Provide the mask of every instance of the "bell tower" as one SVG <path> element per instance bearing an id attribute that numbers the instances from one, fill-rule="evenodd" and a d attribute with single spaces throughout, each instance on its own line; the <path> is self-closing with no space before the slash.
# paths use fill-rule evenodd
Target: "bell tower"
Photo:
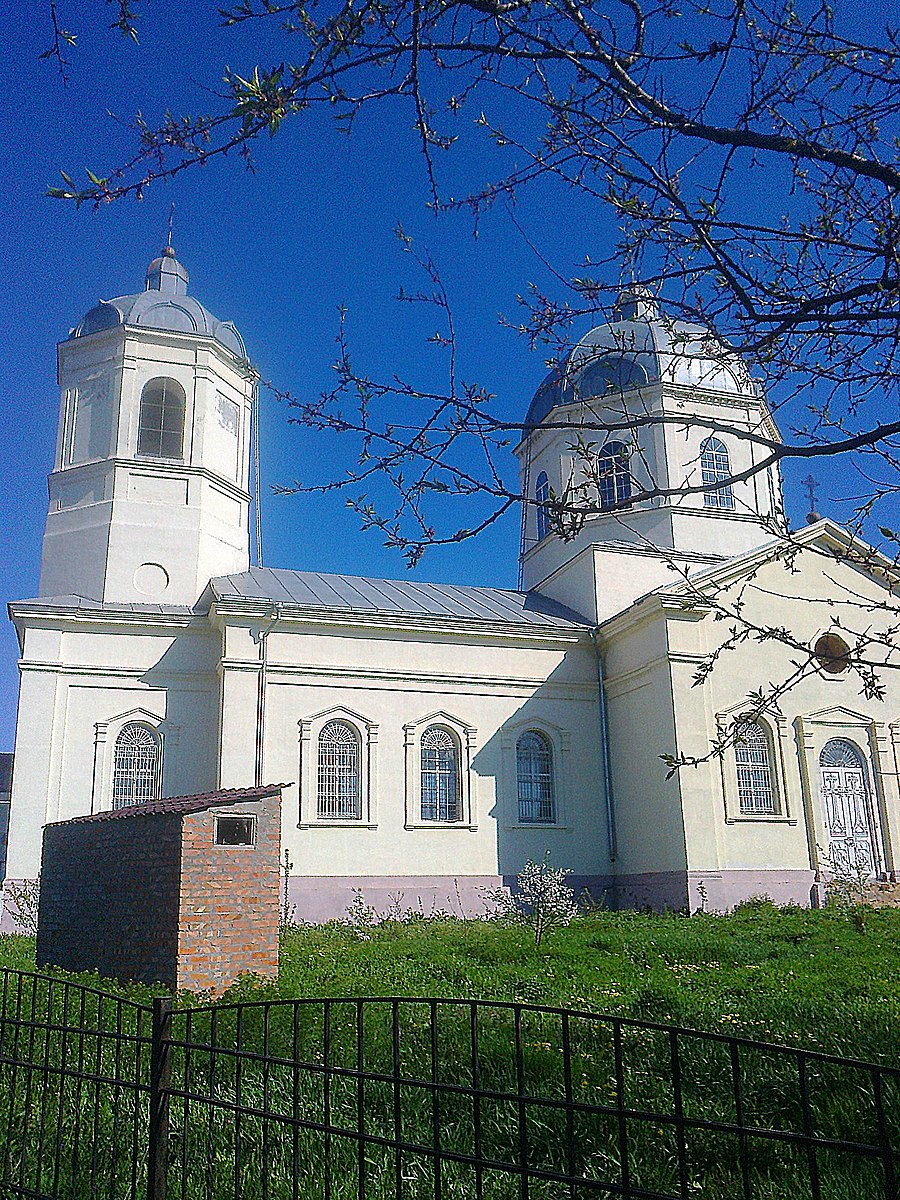
<path id="1" fill-rule="evenodd" d="M 42 552 L 40 597 L 75 595 L 107 603 L 157 603 L 193 606 L 211 576 L 243 571 L 249 566 L 250 446 L 252 401 L 257 378 L 235 325 L 215 319 L 188 291 L 188 273 L 169 246 L 148 265 L 145 291 L 98 303 L 57 347 L 61 402 L 54 468 L 49 477 L 49 506 Z"/>
<path id="2" fill-rule="evenodd" d="M 623 610 L 640 596 L 699 569 L 749 551 L 786 528 L 778 466 L 766 464 L 766 443 L 781 440 L 763 393 L 738 354 L 705 327 L 668 315 L 646 289 L 635 285 L 621 295 L 609 322 L 588 332 L 538 389 L 528 410 L 519 455 L 522 494 L 527 496 L 520 563 L 524 588 L 550 596 L 599 623 Z"/>

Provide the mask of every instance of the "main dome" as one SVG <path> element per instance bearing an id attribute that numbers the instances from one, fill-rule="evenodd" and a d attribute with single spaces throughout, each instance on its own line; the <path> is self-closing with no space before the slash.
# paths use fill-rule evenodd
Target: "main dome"
<path id="1" fill-rule="evenodd" d="M 664 314 L 646 288 L 634 287 L 623 292 L 615 306 L 613 320 L 588 332 L 542 382 L 531 402 L 525 421 L 528 429 L 544 421 L 553 409 L 611 392 L 622 392 L 665 383 L 733 394 L 755 394 L 755 386 L 740 355 L 703 326 Z"/>
<path id="2" fill-rule="evenodd" d="M 147 273 L 146 289 L 142 292 L 99 302 L 70 333 L 74 337 L 85 336 L 120 325 L 131 325 L 214 338 L 239 359 L 246 360 L 248 356 L 241 336 L 232 322 L 218 320 L 193 297 L 187 294 L 188 272 L 175 256 L 171 246 L 166 246 L 161 255 L 150 263 Z"/>

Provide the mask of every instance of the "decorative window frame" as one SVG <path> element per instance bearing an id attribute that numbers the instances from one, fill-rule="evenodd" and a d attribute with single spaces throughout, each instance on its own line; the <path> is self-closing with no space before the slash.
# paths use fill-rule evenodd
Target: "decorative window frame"
<path id="1" fill-rule="evenodd" d="M 810 861 L 816 871 L 826 871 L 829 840 L 821 798 L 820 756 L 826 744 L 834 738 L 843 738 L 854 743 L 862 753 L 875 823 L 876 857 L 882 877 L 895 878 L 900 860 L 885 786 L 893 779 L 891 745 L 894 726 L 843 706 L 837 705 L 796 717 L 794 724 L 800 765 L 803 796 L 806 813 Z"/>
<path id="2" fill-rule="evenodd" d="M 180 727 L 166 723 L 164 731 L 162 727 L 165 717 L 142 707 L 136 707 L 106 720 L 94 723 L 94 738 L 93 771 L 91 798 L 91 814 L 112 809 L 112 792 L 116 741 L 123 728 L 132 723 L 143 724 L 151 728 L 160 741 L 160 767 L 157 783 L 158 796 L 165 795 L 167 747 L 179 745 Z"/>
<path id="3" fill-rule="evenodd" d="M 378 793 L 378 747 L 379 725 L 361 714 L 339 704 L 299 720 L 299 810 L 298 829 L 327 828 L 376 828 L 378 823 L 377 803 Z M 359 766 L 360 818 L 319 818 L 318 813 L 318 739 L 323 727 L 331 721 L 343 721 L 352 727 L 357 735 L 360 751 Z"/>
<path id="4" fill-rule="evenodd" d="M 753 718 L 763 731 L 768 741 L 771 763 L 773 788 L 779 811 L 775 813 L 744 813 L 740 807 L 736 760 L 733 743 L 729 745 L 719 760 L 721 790 L 725 824 L 745 823 L 754 824 L 764 823 L 797 824 L 797 818 L 792 811 L 787 783 L 787 760 L 788 724 L 782 713 L 769 711 L 762 714 L 753 714 Z M 748 705 L 746 701 L 715 715 L 718 737 L 722 739 L 728 736 L 735 720 L 747 712 Z"/>
<path id="5" fill-rule="evenodd" d="M 518 721 L 502 728 L 500 735 L 501 759 L 501 818 L 506 829 L 569 830 L 571 826 L 568 800 L 569 764 L 571 745 L 571 733 L 541 718 Z M 540 733 L 549 741 L 552 751 L 552 772 L 556 818 L 555 822 L 523 822 L 519 820 L 518 790 L 517 743 L 522 734 L 531 730 Z"/>
<path id="6" fill-rule="evenodd" d="M 405 829 L 467 829 L 473 831 L 478 829 L 477 796 L 477 777 L 472 765 L 477 749 L 477 730 L 460 719 L 440 709 L 404 726 L 405 825 Z M 455 822 L 421 820 L 421 739 L 426 729 L 436 725 L 448 730 L 456 741 L 459 754 L 460 819 Z"/>

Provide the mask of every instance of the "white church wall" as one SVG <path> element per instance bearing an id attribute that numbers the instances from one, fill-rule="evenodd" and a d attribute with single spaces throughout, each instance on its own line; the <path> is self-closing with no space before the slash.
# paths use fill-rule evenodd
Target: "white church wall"
<path id="1" fill-rule="evenodd" d="M 618 846 L 616 899 L 620 907 L 644 906 L 682 908 L 686 902 L 686 850 L 679 778 L 666 779 L 667 770 L 659 757 L 676 743 L 675 721 L 668 667 L 668 649 L 663 625 L 654 621 L 636 620 L 612 637 L 602 639 L 610 760 Z"/>
<path id="2" fill-rule="evenodd" d="M 695 770 L 682 770 L 689 869 L 694 885 L 705 876 L 707 891 L 718 886 L 723 905 L 754 891 L 806 903 L 816 874 L 827 870 L 828 834 L 820 792 L 819 754 L 830 737 L 845 737 L 858 746 L 866 760 L 874 808 L 878 815 L 881 867 L 888 872 L 896 871 L 895 849 L 900 828 L 900 796 L 890 728 L 900 712 L 889 669 L 887 701 L 860 696 L 860 681 L 852 672 L 833 676 L 815 669 L 790 687 L 761 721 L 769 736 L 780 813 L 761 817 L 741 815 L 737 801 L 733 750 Z M 725 730 L 746 707 L 749 694 L 792 675 L 797 653 L 777 641 L 752 641 L 725 655 L 701 689 L 691 687 L 691 676 L 701 657 L 714 649 L 722 637 L 722 625 L 709 616 L 693 621 L 668 617 L 679 749 L 689 755 L 705 755 L 717 728 Z M 810 645 L 831 626 L 834 612 L 828 601 L 854 598 L 877 605 L 885 599 L 885 591 L 859 571 L 803 552 L 796 573 L 776 563 L 765 565 L 744 593 L 747 619 L 763 626 L 787 623 L 799 643 Z M 890 624 L 890 613 L 872 612 L 873 627 Z"/>
<path id="3" fill-rule="evenodd" d="M 185 794 L 215 787 L 218 691 L 215 669 L 218 640 L 205 624 L 192 630 L 104 629 L 84 619 L 80 630 L 76 618 L 54 628 L 27 626 L 22 657 L 16 769 L 11 811 L 10 846 L 7 874 L 11 879 L 36 877 L 40 862 L 41 829 L 44 823 L 111 808 L 114 742 L 124 723 L 135 720 L 157 729 L 163 743 L 160 794 Z"/>
<path id="4" fill-rule="evenodd" d="M 488 639 L 440 632 L 301 627 L 286 633 L 280 626 L 267 635 L 264 778 L 285 781 L 283 843 L 293 861 L 305 911 L 323 915 L 326 894 L 332 915 L 341 915 L 356 886 L 407 891 L 451 901 L 458 880 L 473 904 L 478 888 L 513 875 L 529 857 L 540 858 L 549 848 L 554 860 L 585 880 L 608 873 L 598 710 L 592 651 L 573 640 L 542 646 L 519 639 Z M 251 781 L 253 758 L 250 733 L 258 700 L 259 652 L 247 628 L 226 627 L 226 665 L 223 675 L 222 787 Z M 361 821 L 322 821 L 315 816 L 315 760 L 318 733 L 325 721 L 342 715 L 360 732 L 361 766 L 371 780 Z M 459 823 L 439 824 L 420 820 L 417 782 L 418 738 L 431 723 L 451 730 L 461 751 L 463 809 Z M 559 820 L 557 826 L 527 827 L 518 822 L 513 733 L 528 727 L 544 731 L 553 744 Z M 319 879 L 318 897 L 310 895 Z"/>

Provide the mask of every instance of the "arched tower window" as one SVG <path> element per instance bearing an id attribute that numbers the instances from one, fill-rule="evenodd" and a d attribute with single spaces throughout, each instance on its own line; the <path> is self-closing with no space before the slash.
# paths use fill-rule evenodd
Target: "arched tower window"
<path id="1" fill-rule="evenodd" d="M 161 758 L 161 745 L 159 736 L 156 731 L 141 723 L 129 723 L 122 728 L 116 740 L 114 761 L 112 807 L 117 809 L 128 805 L 145 803 L 158 798 Z"/>
<path id="2" fill-rule="evenodd" d="M 598 474 L 599 500 L 601 509 L 623 508 L 629 505 L 632 492 L 632 484 L 629 466 L 629 449 L 623 442 L 613 441 L 607 443 L 602 449 L 598 458 Z"/>
<path id="3" fill-rule="evenodd" d="M 183 455 L 185 408 L 186 400 L 184 390 L 175 380 L 163 378 L 152 380 L 145 385 L 141 396 L 137 450 L 138 454 L 171 459 L 181 459 Z"/>
<path id="4" fill-rule="evenodd" d="M 742 815 L 777 815 L 780 810 L 775 789 L 770 742 L 766 731 L 759 722 L 749 718 L 740 721 L 736 730 L 734 750 L 737 778 L 739 809 Z"/>
<path id="5" fill-rule="evenodd" d="M 544 471 L 538 475 L 535 492 L 537 537 L 539 541 L 549 533 L 549 511 L 547 507 L 550 497 L 550 488 L 548 476 Z"/>
<path id="6" fill-rule="evenodd" d="M 459 777 L 459 753 L 457 743 L 450 731 L 438 726 L 432 726 L 423 733 L 421 740 L 420 796 L 422 821 L 454 822 L 461 820 L 461 811 Z"/>
<path id="7" fill-rule="evenodd" d="M 321 730 L 318 740 L 318 767 L 317 814 L 320 819 L 357 819 L 361 818 L 360 795 L 360 748 L 356 731 L 345 721 L 329 721 Z"/>
<path id="8" fill-rule="evenodd" d="M 716 483 L 730 479 L 731 474 L 729 456 L 727 448 L 722 441 L 714 437 L 709 437 L 702 443 L 700 454 L 701 480 L 704 485 Z M 731 483 L 725 483 L 723 487 L 704 491 L 703 496 L 704 507 L 723 509 L 733 509 L 735 505 Z"/>
<path id="9" fill-rule="evenodd" d="M 518 820 L 523 823 L 554 823 L 556 819 L 553 780 L 552 747 L 548 739 L 538 731 L 530 730 L 521 735 L 516 746 L 517 785 L 518 791 Z"/>

